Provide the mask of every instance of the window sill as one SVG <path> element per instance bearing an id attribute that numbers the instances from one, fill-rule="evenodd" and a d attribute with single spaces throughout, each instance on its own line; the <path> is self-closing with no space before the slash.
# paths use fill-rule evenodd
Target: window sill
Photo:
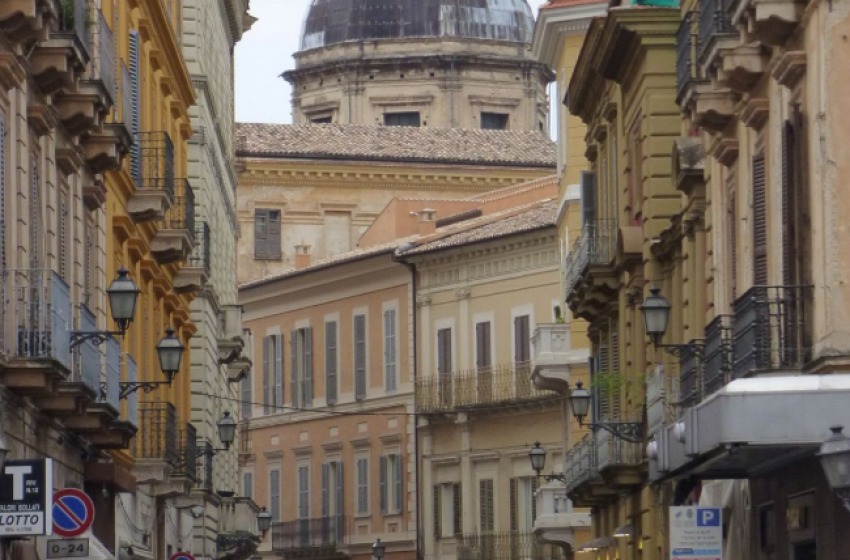
<path id="1" fill-rule="evenodd" d="M 276 257 L 270 257 L 260 256 L 254 255 L 254 260 L 269 261 L 274 261 L 281 262 L 284 260 L 282 256 Z"/>

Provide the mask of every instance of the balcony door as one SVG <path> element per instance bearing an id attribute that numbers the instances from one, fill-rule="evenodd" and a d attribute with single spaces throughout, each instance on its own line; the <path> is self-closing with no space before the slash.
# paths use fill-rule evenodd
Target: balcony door
<path id="1" fill-rule="evenodd" d="M 451 406 L 452 402 L 452 332 L 451 328 L 442 328 L 437 331 L 437 359 L 439 386 L 439 397 L 441 406 Z"/>
<path id="2" fill-rule="evenodd" d="M 476 323 L 476 366 L 477 388 L 477 395 L 479 403 L 489 403 L 492 399 L 492 362 L 491 339 L 491 323 L 488 321 Z"/>

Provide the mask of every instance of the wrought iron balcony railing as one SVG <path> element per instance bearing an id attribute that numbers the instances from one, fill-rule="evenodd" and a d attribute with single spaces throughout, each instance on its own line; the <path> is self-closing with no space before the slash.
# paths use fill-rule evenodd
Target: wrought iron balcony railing
<path id="1" fill-rule="evenodd" d="M 682 347 L 679 356 L 680 373 L 679 386 L 679 402 L 683 407 L 691 406 L 697 403 L 701 400 L 702 387 L 702 364 L 704 357 L 702 356 L 703 344 L 703 340 L 691 340 L 688 344 Z"/>
<path id="2" fill-rule="evenodd" d="M 178 461 L 175 467 L 175 474 L 184 476 L 193 482 L 198 482 L 198 465 L 199 453 L 197 431 L 193 424 L 187 422 L 178 432 Z"/>
<path id="3" fill-rule="evenodd" d="M 62 0 L 59 4 L 59 14 L 58 31 L 57 35 L 62 36 L 70 36 L 78 45 L 86 57 L 90 57 L 92 52 L 91 45 L 89 13 L 88 0 Z"/>
<path id="4" fill-rule="evenodd" d="M 598 472 L 597 451 L 595 438 L 593 433 L 588 433 L 575 445 L 565 454 L 565 483 L 567 495 L 569 494 L 580 486 L 598 477 Z"/>
<path id="5" fill-rule="evenodd" d="M 131 154 L 131 173 L 138 189 L 162 191 L 171 199 L 174 195 L 175 181 L 174 154 L 174 146 L 167 132 L 159 131 L 157 132 L 142 132 L 137 135 Z"/>
<path id="6" fill-rule="evenodd" d="M 346 516 L 340 515 L 315 518 L 298 519 L 293 521 L 273 523 L 272 528 L 272 550 L 276 552 L 285 552 L 300 549 L 332 548 L 347 542 L 346 521 Z"/>
<path id="7" fill-rule="evenodd" d="M 535 401 L 560 398 L 555 392 L 536 388 L 531 380 L 531 363 L 525 362 L 520 364 L 497 365 L 485 368 L 458 371 L 451 374 L 441 374 L 417 380 L 416 385 L 416 409 L 421 412 L 441 412 L 470 409 L 511 402 Z"/>
<path id="8" fill-rule="evenodd" d="M 563 550 L 556 545 L 540 543 L 531 531 L 510 531 L 457 535 L 457 560 L 567 560 Z"/>
<path id="9" fill-rule="evenodd" d="M 809 299 L 811 295 L 811 286 L 756 286 L 744 293 L 734 304 L 733 348 L 734 352 L 733 378 L 742 378 L 758 371 L 799 369 L 810 359 L 811 348 L 806 326 L 809 319 Z"/>
<path id="10" fill-rule="evenodd" d="M 676 46 L 677 82 L 677 103 L 681 104 L 689 87 L 704 80 L 703 74 L 698 63 L 699 45 L 699 36 L 698 32 L 699 12 L 693 11 L 686 13 L 677 32 Z"/>
<path id="11" fill-rule="evenodd" d="M 187 266 L 193 268 L 202 269 L 208 277 L 211 270 L 211 247 L 212 243 L 210 227 L 206 221 L 195 221 L 194 246 L 188 260 Z"/>
<path id="12" fill-rule="evenodd" d="M 111 339 L 104 343 L 105 349 L 105 375 L 102 382 L 100 401 L 108 405 L 117 412 L 121 410 L 120 395 L 121 369 L 121 349 L 120 342 L 115 339 Z"/>
<path id="13" fill-rule="evenodd" d="M 173 404 L 158 402 L 147 402 L 140 405 L 139 409 L 140 425 L 141 429 L 134 439 L 134 456 L 138 459 L 151 459 L 163 461 L 172 466 L 178 466 L 180 462 L 180 451 L 178 447 L 177 420 L 176 410 Z"/>
<path id="14" fill-rule="evenodd" d="M 91 67 L 91 79 L 100 81 L 108 95 L 112 104 L 117 103 L 117 79 L 116 50 L 114 36 L 101 11 L 97 10 L 97 17 L 92 26 L 92 42 L 96 47 L 94 51 L 94 63 Z"/>
<path id="15" fill-rule="evenodd" d="M 209 492 L 213 491 L 213 461 L 215 454 L 213 445 L 209 440 L 203 439 L 198 441 L 197 450 L 197 472 L 196 487 Z"/>
<path id="16" fill-rule="evenodd" d="M 609 431 L 604 429 L 597 429 L 595 432 L 595 446 L 596 468 L 600 471 L 607 468 L 622 465 L 639 465 L 643 460 L 643 448 L 642 443 L 628 441 L 620 437 L 616 436 Z M 621 419 L 614 422 L 639 422 L 642 420 L 623 420 Z"/>
<path id="17" fill-rule="evenodd" d="M 74 365 L 70 382 L 81 383 L 95 395 L 101 395 L 101 372 L 102 366 L 100 349 L 94 340 L 87 340 L 73 349 L 74 359 Z M 86 305 L 81 304 L 78 309 L 78 330 L 85 332 L 99 331 L 95 316 Z"/>
<path id="18" fill-rule="evenodd" d="M 598 220 L 584 226 L 579 236 L 574 243 L 565 263 L 565 286 L 567 295 L 571 294 L 576 285 L 588 266 L 609 264 L 614 256 L 617 231 L 616 220 Z"/>
<path id="19" fill-rule="evenodd" d="M 32 270 L 6 270 L 2 272 L 2 299 L 4 303 L 2 324 L 2 350 L 6 357 L 39 360 L 54 360 L 69 371 L 72 367 L 72 357 L 70 347 L 70 334 L 72 323 L 70 288 L 55 271 L 36 269 Z"/>
<path id="20" fill-rule="evenodd" d="M 139 396 L 137 392 L 131 392 L 125 399 L 125 411 L 124 420 L 134 426 L 139 427 Z M 125 378 L 128 383 L 135 384 L 138 380 L 138 367 L 135 359 L 131 356 L 127 354 L 125 362 L 126 374 Z"/>
<path id="21" fill-rule="evenodd" d="M 732 327 L 733 317 L 729 315 L 719 315 L 708 324 L 705 331 L 705 341 L 702 371 L 702 378 L 701 399 L 715 392 L 730 381 L 733 362 Z"/>
<path id="22" fill-rule="evenodd" d="M 165 216 L 160 225 L 161 230 L 180 230 L 185 232 L 189 237 L 191 242 L 194 242 L 196 232 L 195 213 L 195 201 L 194 192 L 188 180 L 188 179 L 176 179 L 176 181 L 172 191 L 173 195 L 173 202 L 170 208 L 165 212 Z"/>
<path id="23" fill-rule="evenodd" d="M 735 29 L 731 22 L 728 7 L 731 0 L 700 0 L 700 5 L 698 27 L 698 41 L 699 61 L 703 64 L 719 39 L 735 35 Z"/>

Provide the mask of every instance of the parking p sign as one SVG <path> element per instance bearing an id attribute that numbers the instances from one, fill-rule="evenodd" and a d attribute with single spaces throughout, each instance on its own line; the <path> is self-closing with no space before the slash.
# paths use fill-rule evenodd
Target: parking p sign
<path id="1" fill-rule="evenodd" d="M 721 508 L 703 507 L 670 507 L 670 560 L 723 560 L 722 512 Z"/>
<path id="2" fill-rule="evenodd" d="M 39 459 L 37 460 L 20 460 L 6 461 L 0 474 L 0 536 L 48 535 L 52 533 L 53 466 L 52 459 Z"/>

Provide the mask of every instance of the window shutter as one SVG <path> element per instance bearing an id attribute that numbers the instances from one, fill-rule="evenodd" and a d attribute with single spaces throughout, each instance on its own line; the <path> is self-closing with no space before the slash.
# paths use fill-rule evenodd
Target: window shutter
<path id="1" fill-rule="evenodd" d="M 327 322 L 325 325 L 325 350 L 326 390 L 326 399 L 328 405 L 336 404 L 337 398 L 337 322 Z"/>
<path id="2" fill-rule="evenodd" d="M 252 405 L 253 397 L 252 393 L 254 378 L 250 375 L 246 375 L 241 381 L 241 419 L 249 419 L 252 415 Z"/>
<path id="3" fill-rule="evenodd" d="M 515 351 L 515 364 L 526 364 L 530 359 L 530 328 L 528 315 L 514 317 Z"/>
<path id="4" fill-rule="evenodd" d="M 395 473 L 394 479 L 395 489 L 394 498 L 395 496 L 395 511 L 401 513 L 404 508 L 405 494 L 404 490 L 403 461 L 401 455 L 396 455 L 394 463 Z"/>
<path id="5" fill-rule="evenodd" d="M 278 210 L 271 210 L 268 215 L 268 229 L 267 242 L 268 258 L 275 259 L 281 259 L 281 212 Z"/>
<path id="6" fill-rule="evenodd" d="M 6 270 L 7 263 L 6 256 L 6 203 L 8 196 L 6 185 L 6 168 L 7 164 L 6 145 L 6 118 L 4 113 L 0 112 L 0 268 Z"/>
<path id="7" fill-rule="evenodd" d="M 44 237 L 41 226 L 42 218 L 41 211 L 41 188 L 40 179 L 39 156 L 36 152 L 31 152 L 31 186 L 30 209 L 30 268 L 36 270 L 41 268 L 40 261 L 42 237 Z"/>
<path id="8" fill-rule="evenodd" d="M 434 535 L 438 540 L 442 535 L 442 531 L 441 524 L 442 518 L 441 495 L 441 485 L 433 485 L 433 502 L 434 500 L 433 509 Z"/>
<path id="9" fill-rule="evenodd" d="M 284 385 L 283 378 L 284 374 L 283 361 L 283 343 L 284 345 L 283 335 L 279 334 L 273 336 L 274 346 L 274 368 L 275 374 L 274 378 L 275 388 L 274 386 L 275 394 L 274 403 L 280 412 L 284 402 Z"/>
<path id="10" fill-rule="evenodd" d="M 481 322 L 476 324 L 476 366 L 480 371 L 491 367 L 490 322 Z"/>
<path id="11" fill-rule="evenodd" d="M 253 498 L 253 474 L 250 472 L 244 472 L 243 475 L 243 496 L 249 498 Z"/>
<path id="12" fill-rule="evenodd" d="M 344 487 L 343 464 L 340 460 L 336 464 L 336 486 L 335 515 L 339 517 L 344 516 Z M 337 530 L 341 530 L 343 529 L 340 525 Z"/>
<path id="13" fill-rule="evenodd" d="M 538 489 L 538 481 L 537 477 L 531 477 L 531 495 L 530 499 L 531 505 L 531 513 L 532 525 L 536 521 L 537 515 L 537 510 L 536 493 Z"/>
<path id="14" fill-rule="evenodd" d="M 322 464 L 321 482 L 322 502 L 322 517 L 326 517 L 330 516 L 330 464 L 326 462 Z"/>
<path id="15" fill-rule="evenodd" d="M 254 216 L 254 242 L 255 258 L 262 259 L 268 258 L 269 253 L 267 245 L 268 233 L 268 210 L 264 209 L 255 209 Z"/>
<path id="16" fill-rule="evenodd" d="M 462 533 L 462 502 L 461 483 L 454 483 L 452 486 L 453 508 L 453 534 L 458 535 Z"/>
<path id="17" fill-rule="evenodd" d="M 131 117 L 130 121 L 133 144 L 130 154 L 130 165 L 131 175 L 138 189 L 142 187 L 142 154 L 140 142 L 141 123 L 140 112 L 141 108 L 140 97 L 141 68 L 140 63 L 140 36 L 138 30 L 131 30 L 129 34 L 128 55 L 129 71 L 131 79 Z"/>
<path id="18" fill-rule="evenodd" d="M 380 510 L 382 514 L 386 514 L 388 511 L 388 498 L 387 494 L 388 488 L 388 482 L 387 478 L 388 472 L 388 456 L 381 456 L 379 463 L 380 496 Z"/>
<path id="19" fill-rule="evenodd" d="M 69 194 L 67 185 L 63 184 L 60 188 L 59 195 L 59 206 L 58 210 L 59 232 L 58 241 L 59 271 L 61 278 L 70 284 L 70 274 L 69 251 L 68 247 L 69 239 L 69 227 L 68 223 L 69 207 Z"/>
<path id="20" fill-rule="evenodd" d="M 728 249 L 729 277 L 731 297 L 733 301 L 737 299 L 737 224 L 738 220 L 736 186 L 736 180 L 737 176 L 736 169 L 734 166 L 727 170 L 726 183 L 727 198 L 726 202 L 727 222 Z"/>
<path id="21" fill-rule="evenodd" d="M 364 315 L 356 315 L 354 318 L 354 328 L 355 350 L 354 354 L 355 368 L 355 399 L 360 400 L 364 399 L 366 395 L 366 327 Z"/>
<path id="22" fill-rule="evenodd" d="M 479 481 L 479 495 L 480 531 L 485 532 L 492 532 L 494 527 L 494 520 L 493 483 L 493 479 L 483 479 Z"/>
<path id="23" fill-rule="evenodd" d="M 620 371 L 619 346 L 619 334 L 617 325 L 613 324 L 610 338 L 610 359 L 611 363 L 610 367 L 611 371 L 610 374 L 619 377 L 622 375 Z M 610 400 L 609 405 L 611 418 L 615 420 L 620 419 L 620 401 L 621 397 L 618 384 L 615 384 L 609 391 L 608 396 Z"/>
<path id="24" fill-rule="evenodd" d="M 517 531 L 519 524 L 517 503 L 518 483 L 518 479 L 514 477 L 510 479 L 509 497 L 510 507 L 510 531 Z"/>
<path id="25" fill-rule="evenodd" d="M 752 162 L 753 241 L 753 281 L 755 286 L 763 286 L 768 284 L 768 257 L 767 234 L 767 214 L 765 157 L 762 153 L 753 157 Z"/>
<path id="26" fill-rule="evenodd" d="M 275 522 L 279 521 L 280 517 L 280 471 L 276 469 L 269 472 L 270 512 L 272 516 L 272 521 Z"/>
<path id="27" fill-rule="evenodd" d="M 299 364 L 300 346 L 299 342 L 298 331 L 292 330 L 290 336 L 291 368 L 290 381 L 291 385 L 290 389 L 291 397 L 291 406 L 296 409 L 299 408 L 299 385 L 298 381 L 299 371 Z"/>
<path id="28" fill-rule="evenodd" d="M 600 334 L 596 365 L 598 368 L 597 372 L 601 376 L 607 377 L 611 374 L 610 367 L 609 331 L 604 331 Z M 608 397 L 606 387 L 602 387 L 598 382 L 594 391 L 598 405 L 593 412 L 597 419 L 607 419 L 610 411 Z"/>
<path id="29" fill-rule="evenodd" d="M 593 225 L 596 220 L 596 172 L 584 171 L 581 174 L 581 194 L 582 224 L 584 226 Z"/>
<path id="30" fill-rule="evenodd" d="M 386 391 L 396 391 L 396 385 L 396 312 L 393 308 L 384 312 L 384 352 L 385 374 L 385 387 Z"/>
<path id="31" fill-rule="evenodd" d="M 264 414 L 269 415 L 272 409 L 272 390 L 273 380 L 272 361 L 271 338 L 268 336 L 263 336 L 263 392 Z"/>
<path id="32" fill-rule="evenodd" d="M 305 519 L 309 517 L 309 471 L 307 465 L 301 465 L 298 469 L 299 502 L 298 507 L 298 515 L 300 519 Z"/>
<path id="33" fill-rule="evenodd" d="M 798 155 L 795 125 L 791 120 L 786 120 L 783 125 L 782 136 L 782 214 L 783 231 L 782 238 L 783 262 L 783 284 L 787 286 L 798 284 L 797 273 L 796 236 L 798 224 L 798 218 L 796 205 L 797 193 L 796 181 L 797 175 L 797 161 Z"/>
<path id="34" fill-rule="evenodd" d="M 313 391 L 313 331 L 311 327 L 307 327 L 304 331 L 304 407 L 312 407 Z"/>
<path id="35" fill-rule="evenodd" d="M 451 374 L 452 364 L 451 330 L 450 328 L 449 328 L 438 330 L 438 373 L 447 375 Z"/>

